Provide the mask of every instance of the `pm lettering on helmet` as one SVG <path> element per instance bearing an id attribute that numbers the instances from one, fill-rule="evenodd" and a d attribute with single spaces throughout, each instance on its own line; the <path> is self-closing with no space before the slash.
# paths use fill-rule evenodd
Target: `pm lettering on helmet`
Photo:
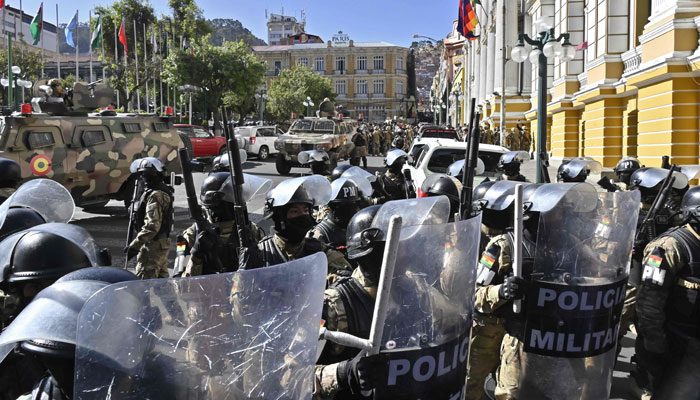
<path id="1" fill-rule="evenodd" d="M 620 322 L 616 317 L 621 311 L 624 304 L 626 279 L 600 286 L 575 286 L 537 281 L 533 281 L 527 298 L 532 299 L 528 304 L 528 318 L 525 328 L 525 351 L 537 354 L 568 358 L 589 357 L 604 353 L 614 347 Z"/>
<path id="2" fill-rule="evenodd" d="M 342 188 L 343 190 L 343 197 L 347 198 L 348 197 L 355 197 L 358 195 L 357 192 L 357 188 L 352 186 L 346 186 Z"/>

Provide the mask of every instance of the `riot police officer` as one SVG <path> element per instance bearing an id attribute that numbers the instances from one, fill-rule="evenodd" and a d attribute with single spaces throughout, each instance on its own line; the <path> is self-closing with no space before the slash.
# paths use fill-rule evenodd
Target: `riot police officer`
<path id="1" fill-rule="evenodd" d="M 698 295 L 700 291 L 700 273 L 697 268 L 697 258 L 700 254 L 700 187 L 692 187 L 684 196 L 681 203 L 681 209 L 687 221 L 686 225 L 669 230 L 648 244 L 644 251 L 642 284 L 639 289 L 636 306 L 637 316 L 637 326 L 647 359 L 646 366 L 650 368 L 651 386 L 654 398 L 665 399 L 676 399 L 695 398 L 700 392 L 700 352 Z"/>
<path id="2" fill-rule="evenodd" d="M 353 167 L 351 164 L 342 164 L 337 166 L 332 170 L 330 175 L 329 176 L 329 180 L 330 178 L 331 182 L 341 177 L 344 172 Z"/>
<path id="3" fill-rule="evenodd" d="M 359 211 L 362 201 L 363 194 L 357 184 L 352 180 L 345 178 L 341 178 L 336 180 L 331 184 L 332 190 L 331 198 L 328 204 L 328 211 L 325 216 L 317 226 L 308 233 L 311 237 L 345 254 L 346 244 L 346 230 L 351 218 Z"/>
<path id="4" fill-rule="evenodd" d="M 377 179 L 376 197 L 381 197 L 380 202 L 383 202 L 408 198 L 407 193 L 407 182 L 402 172 L 402 169 L 407 160 L 408 156 L 403 150 L 397 149 L 392 149 L 387 154 L 385 158 L 385 164 L 388 170 Z"/>
<path id="5" fill-rule="evenodd" d="M 132 213 L 137 234 L 133 240 L 124 249 L 128 259 L 132 258 L 138 254 L 137 260 L 136 273 L 141 279 L 164 278 L 170 277 L 167 266 L 167 256 L 170 246 L 170 234 L 174 219 L 173 199 L 174 190 L 165 183 L 165 168 L 158 158 L 148 157 L 135 160 L 131 166 L 131 172 L 137 174 L 139 178 L 143 180 L 146 188 L 137 203 L 131 206 L 136 211 Z"/>
<path id="6" fill-rule="evenodd" d="M 500 293 L 501 288 L 508 289 L 507 285 L 516 284 L 517 278 L 512 278 L 512 262 L 514 235 L 512 230 L 513 222 L 513 196 L 516 183 L 503 181 L 491 184 L 480 198 L 483 203 L 482 220 L 486 226 L 494 227 L 503 233 L 495 235 L 489 239 L 477 265 L 477 283 L 474 318 L 468 364 L 468 372 L 466 386 L 466 398 L 481 399 L 485 378 L 499 366 L 501 343 L 506 332 L 504 316 L 509 310 L 504 305 L 504 300 Z M 531 226 L 536 223 L 536 218 L 528 214 L 528 226 L 532 229 L 524 231 L 523 242 L 525 257 L 534 257 L 534 245 L 536 239 Z M 527 201 L 540 185 L 536 184 L 528 184 L 523 189 L 523 201 Z"/>
<path id="7" fill-rule="evenodd" d="M 497 164 L 497 168 L 501 173 L 496 180 L 507 180 L 525 182 L 529 182 L 520 172 L 520 167 L 524 160 L 528 160 L 529 156 L 526 152 L 520 151 L 512 151 L 502 154 Z"/>
<path id="8" fill-rule="evenodd" d="M 638 160 L 633 157 L 625 157 L 619 161 L 613 171 L 616 175 L 618 179 L 618 186 L 621 186 L 621 189 L 626 190 L 629 186 L 631 177 L 634 172 L 642 167 Z"/>
<path id="9" fill-rule="evenodd" d="M 362 126 L 357 129 L 357 133 L 353 136 L 352 141 L 355 146 L 353 153 L 353 158 L 357 158 L 361 160 L 363 164 L 363 168 L 367 168 L 367 141 L 364 135 L 364 127 Z"/>
<path id="10" fill-rule="evenodd" d="M 600 174 L 602 171 L 602 164 L 599 162 L 589 158 L 576 158 L 569 161 L 564 161 L 559 167 L 557 173 L 557 182 L 562 183 L 568 183 L 585 182 L 588 177 L 591 173 L 596 174 Z"/>
<path id="11" fill-rule="evenodd" d="M 230 184 L 230 172 L 214 172 L 204 180 L 200 190 L 200 201 L 207 214 L 207 218 L 213 226 L 214 231 L 207 231 L 199 232 L 195 223 L 184 231 L 181 236 L 187 245 L 187 249 L 191 249 L 191 257 L 182 276 L 193 276 L 234 271 L 239 267 L 237 250 L 239 241 L 233 210 L 232 188 Z M 252 223 L 254 240 L 258 241 L 264 236 L 264 232 L 256 225 Z M 217 265 L 222 270 L 216 270 Z M 211 259 L 216 256 L 218 260 Z"/>
<path id="12" fill-rule="evenodd" d="M 265 237 L 258 242 L 256 249 L 250 249 L 250 258 L 240 260 L 242 269 L 250 269 L 279 264 L 319 252 L 324 252 L 328 258 L 330 280 L 334 280 L 336 275 L 341 275 L 351 270 L 351 266 L 339 252 L 326 247 L 318 240 L 306 237 L 308 232 L 314 227 L 315 221 L 311 214 L 313 207 L 326 204 L 330 198 L 331 192 L 331 187 L 327 179 L 317 174 L 305 177 L 289 179 L 283 182 L 267 194 L 265 209 L 265 218 L 271 218 L 274 223 L 274 233 Z"/>
<path id="13" fill-rule="evenodd" d="M 368 207 L 358 212 L 349 222 L 347 232 L 347 244 L 348 258 L 356 262 L 358 266 L 349 277 L 344 277 L 327 289 L 324 296 L 324 303 L 322 315 L 325 325 L 329 330 L 349 333 L 359 337 L 368 337 L 372 320 L 375 300 L 381 269 L 385 240 L 376 240 L 381 236 L 378 228 L 372 228 L 372 223 L 380 207 L 377 205 Z M 353 358 L 358 354 L 359 350 L 327 343 L 319 360 L 315 373 L 314 399 L 347 398 L 361 398 L 357 366 L 358 360 Z"/>
<path id="14" fill-rule="evenodd" d="M 0 203 L 4 202 L 9 197 L 13 194 L 21 178 L 21 172 L 19 164 L 12 160 L 4 158 L 0 158 Z"/>
<path id="15" fill-rule="evenodd" d="M 460 191 L 456 179 L 443 174 L 434 174 L 426 178 L 421 186 L 421 191 L 427 195 L 428 197 L 444 195 L 450 200 L 450 222 L 454 221 L 455 214 L 459 213 L 460 201 Z"/>

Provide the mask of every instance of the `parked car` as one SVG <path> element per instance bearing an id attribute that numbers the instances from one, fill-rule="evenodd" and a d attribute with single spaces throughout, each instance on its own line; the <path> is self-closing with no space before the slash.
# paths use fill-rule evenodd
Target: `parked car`
<path id="1" fill-rule="evenodd" d="M 235 136 L 243 139 L 244 143 L 244 148 L 248 154 L 257 156 L 259 160 L 267 160 L 271 154 L 277 153 L 274 144 L 276 138 L 285 133 L 277 126 L 273 125 L 271 126 L 247 126 L 235 128 Z"/>
<path id="2" fill-rule="evenodd" d="M 180 135 L 185 135 L 189 138 L 192 145 L 193 155 L 194 158 L 212 158 L 227 152 L 225 137 L 216 136 L 204 127 L 195 125 L 174 124 L 174 125 Z"/>
<path id="3" fill-rule="evenodd" d="M 420 188 L 424 180 L 433 173 L 447 173 L 447 168 L 454 162 L 465 158 L 467 143 L 450 140 L 437 139 L 425 141 L 416 159 L 404 165 L 404 170 L 409 170 L 416 189 Z M 487 177 L 492 178 L 496 177 L 498 173 L 497 168 L 497 164 L 501 155 L 509 151 L 505 147 L 481 143 L 479 146 L 479 158 L 483 161 L 485 169 L 484 173 L 475 177 L 475 184 L 477 184 Z"/>
<path id="4" fill-rule="evenodd" d="M 416 138 L 428 138 L 451 139 L 461 141 L 462 139 L 460 134 L 455 129 L 443 126 L 431 125 L 424 125 L 419 128 L 417 133 Z"/>

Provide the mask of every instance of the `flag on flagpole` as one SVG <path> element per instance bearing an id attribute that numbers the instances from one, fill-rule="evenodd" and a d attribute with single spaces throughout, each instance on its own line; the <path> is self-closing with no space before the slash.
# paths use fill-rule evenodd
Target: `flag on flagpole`
<path id="1" fill-rule="evenodd" d="M 479 22 L 473 4 L 479 4 L 479 0 L 459 0 L 458 30 L 462 35 L 468 39 L 472 40 L 478 37 L 474 33 L 474 31 Z"/>
<path id="2" fill-rule="evenodd" d="M 70 47 L 74 48 L 76 47 L 73 38 L 73 30 L 75 30 L 77 26 L 77 22 L 78 14 L 76 11 L 76 13 L 69 23 L 66 28 L 66 42 Z"/>
<path id="3" fill-rule="evenodd" d="M 124 47 L 124 51 L 126 56 L 128 57 L 128 50 L 127 39 L 125 31 L 124 24 L 123 20 L 122 20 L 118 35 L 120 43 L 122 43 Z"/>
<path id="4" fill-rule="evenodd" d="M 96 24 L 91 37 L 91 49 L 95 49 L 100 47 L 101 43 L 102 35 L 102 20 L 100 15 L 98 13 Z"/>
<path id="5" fill-rule="evenodd" d="M 33 45 L 37 45 L 39 42 L 42 35 L 43 27 L 43 2 L 42 2 L 37 12 L 30 25 L 30 30 L 32 37 L 34 40 Z"/>

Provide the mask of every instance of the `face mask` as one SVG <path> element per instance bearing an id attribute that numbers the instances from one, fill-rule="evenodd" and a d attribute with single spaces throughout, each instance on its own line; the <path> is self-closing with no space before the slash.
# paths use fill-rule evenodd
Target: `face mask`
<path id="1" fill-rule="evenodd" d="M 315 226 L 315 220 L 309 215 L 301 215 L 294 218 L 286 219 L 285 228 L 277 233 L 291 243 L 300 243 L 304 238 L 309 230 Z"/>
<path id="2" fill-rule="evenodd" d="M 352 207 L 347 206 L 343 207 L 338 207 L 337 209 L 333 210 L 334 222 L 341 227 L 346 228 L 350 221 L 357 211 L 357 207 L 352 206 Z"/>
<path id="3" fill-rule="evenodd" d="M 375 245 L 373 250 L 370 254 L 357 258 L 356 260 L 363 275 L 367 280 L 370 285 L 378 285 L 380 275 L 383 258 L 384 249 L 385 245 L 382 243 Z"/>

